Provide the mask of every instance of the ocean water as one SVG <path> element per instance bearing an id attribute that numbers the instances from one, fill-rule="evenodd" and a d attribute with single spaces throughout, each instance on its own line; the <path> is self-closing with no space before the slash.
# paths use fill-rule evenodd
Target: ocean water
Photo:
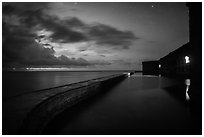
<path id="1" fill-rule="evenodd" d="M 108 72 L 108 71 L 99 72 L 95 71 L 70 71 L 72 72 L 64 71 L 29 71 L 25 72 L 4 72 L 2 73 L 2 77 L 3 99 L 7 99 L 7 98 L 25 93 L 32 91 L 49 88 L 68 84 L 87 80 L 106 76 L 120 73 L 124 73 L 123 72 L 113 71 Z"/>
<path id="2" fill-rule="evenodd" d="M 165 77 L 151 76 L 145 76 L 136 74 L 128 77 L 117 84 L 107 91 L 100 94 L 91 99 L 87 100 L 76 106 L 67 110 L 50 123 L 45 133 L 46 134 L 79 135 L 139 135 L 160 134 L 164 135 L 173 134 L 188 134 L 195 133 L 194 126 L 196 126 L 190 122 L 192 121 L 190 108 L 186 105 L 185 94 L 186 86 L 183 80 L 174 79 Z"/>
<path id="3" fill-rule="evenodd" d="M 159 134 L 163 135 L 168 134 L 196 134 L 201 133 L 200 118 L 196 121 L 194 120 L 196 116 L 194 110 L 188 106 L 189 100 L 186 100 L 186 90 L 189 88 L 194 91 L 191 87 L 190 83 L 186 84 L 185 80 L 181 79 L 177 79 L 160 76 L 142 75 L 141 73 L 137 73 L 123 80 L 102 92 L 66 110 L 60 114 L 52 121 L 48 125 L 43 134 L 81 135 L 135 135 L 139 134 L 143 135 L 154 134 Z M 15 72 L 3 73 L 3 98 L 9 97 L 35 90 L 58 86 L 100 77 L 121 73 L 124 72 Z"/>

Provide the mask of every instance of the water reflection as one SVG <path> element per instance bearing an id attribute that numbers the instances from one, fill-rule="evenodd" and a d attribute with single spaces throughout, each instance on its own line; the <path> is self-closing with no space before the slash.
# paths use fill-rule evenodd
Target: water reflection
<path id="1" fill-rule="evenodd" d="M 52 71 L 54 72 L 48 71 L 38 71 L 34 72 L 3 72 L 2 78 L 3 86 L 3 98 L 5 99 L 30 92 L 31 91 L 54 87 L 68 84 L 87 80 L 106 76 L 121 73 L 121 72 L 96 72 L 85 72 L 81 71 L 77 72 L 67 71 L 61 72 L 63 71 Z"/>
<path id="2" fill-rule="evenodd" d="M 186 100 L 189 101 L 190 99 L 188 92 L 189 91 L 190 83 L 190 79 L 186 79 L 185 81 L 186 87 Z"/>
<path id="3" fill-rule="evenodd" d="M 100 135 L 104 135 L 133 134 L 187 134 L 192 131 L 189 130 L 191 126 L 189 121 L 190 117 L 189 111 L 184 102 L 180 102 L 180 100 L 175 99 L 175 97 L 182 98 L 182 101 L 185 100 L 185 92 L 184 81 L 178 83 L 170 78 L 149 76 L 139 76 L 133 75 L 126 79 L 116 86 L 115 86 L 102 97 L 97 99 L 94 103 L 88 101 L 81 104 L 71 110 L 67 110 L 64 114 L 54 120 L 49 126 L 46 130 L 46 132 L 53 132 L 57 134 L 72 134 L 85 135 L 89 134 Z M 189 85 L 189 81 L 187 79 L 187 85 Z M 175 96 L 169 96 L 173 94 Z"/>

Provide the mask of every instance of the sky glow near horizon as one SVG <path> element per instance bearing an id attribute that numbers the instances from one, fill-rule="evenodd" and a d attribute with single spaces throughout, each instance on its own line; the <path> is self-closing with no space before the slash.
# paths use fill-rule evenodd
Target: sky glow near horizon
<path id="1" fill-rule="evenodd" d="M 188 9 L 184 3 L 141 3 L 133 2 L 129 3 L 113 2 L 108 3 L 102 2 L 91 3 L 78 2 L 77 4 L 73 2 L 68 3 L 3 3 L 2 21 L 3 23 L 2 53 L 3 57 L 3 68 L 54 68 L 66 68 L 90 70 L 113 70 L 128 69 L 141 70 L 141 61 L 156 60 L 162 57 L 181 46 L 189 41 L 189 24 Z"/>

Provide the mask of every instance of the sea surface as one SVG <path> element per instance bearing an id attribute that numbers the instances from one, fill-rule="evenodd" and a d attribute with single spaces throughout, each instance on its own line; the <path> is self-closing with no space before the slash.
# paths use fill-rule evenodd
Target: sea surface
<path id="1" fill-rule="evenodd" d="M 192 117 L 191 108 L 187 105 L 186 92 L 187 87 L 184 80 L 165 77 L 134 74 L 118 83 L 108 90 L 102 92 L 96 96 L 79 104 L 74 107 L 68 109 L 51 122 L 46 131 L 45 134 L 80 135 L 141 135 L 147 135 L 151 134 L 158 135 L 164 135 L 190 134 L 199 133 L 200 127 L 192 121 Z"/>
<path id="2" fill-rule="evenodd" d="M 190 79 L 187 83 L 185 79 L 173 78 L 160 76 L 142 75 L 141 73 L 137 73 L 119 82 L 112 85 L 111 87 L 107 88 L 93 97 L 83 101 L 80 103 L 66 110 L 50 122 L 44 132 L 44 134 L 79 135 L 147 135 L 151 134 L 158 135 L 170 135 L 201 134 L 201 118 L 194 109 L 194 107 L 190 107 L 191 97 L 190 100 L 185 96 L 189 88 L 192 93 L 194 90 L 190 84 Z M 6 98 L 36 90 L 53 87 L 67 84 L 91 79 L 116 74 L 124 72 L 11 72 L 7 73 L 3 72 L 3 98 Z"/>
<path id="3" fill-rule="evenodd" d="M 15 96 L 37 90 L 39 90 L 54 87 L 73 83 L 92 79 L 106 76 L 120 73 L 124 73 L 121 71 L 23 71 L 19 72 L 4 72 L 2 73 L 3 81 L 2 79 L 3 87 L 3 99 L 6 99 Z"/>

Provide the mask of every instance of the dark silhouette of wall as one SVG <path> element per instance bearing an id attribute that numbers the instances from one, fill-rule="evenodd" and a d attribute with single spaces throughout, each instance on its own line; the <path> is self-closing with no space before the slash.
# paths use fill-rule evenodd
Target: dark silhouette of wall
<path id="1" fill-rule="evenodd" d="M 191 104 L 190 102 L 192 114 L 194 119 L 194 123 L 193 124 L 195 129 L 202 134 L 202 3 L 200 2 L 190 2 L 186 4 L 189 9 L 189 13 L 190 29 L 190 42 L 192 54 L 194 60 L 191 65 L 192 65 L 191 70 L 190 68 L 191 74 L 190 78 L 191 80 L 191 84 L 189 90 L 189 94 L 191 98 Z"/>
<path id="2" fill-rule="evenodd" d="M 143 62 L 143 71 L 146 72 L 152 72 L 148 74 L 157 74 L 156 71 L 157 72 L 159 68 L 159 73 L 163 75 L 168 75 L 173 76 L 171 75 L 180 76 L 190 79 L 190 85 L 189 90 L 188 92 L 190 97 L 190 101 L 189 106 L 190 106 L 190 110 L 192 113 L 192 118 L 194 119 L 192 123 L 195 131 L 196 131 L 196 133 L 202 134 L 202 3 L 200 2 L 188 2 L 190 3 L 186 3 L 186 5 L 189 9 L 189 21 L 190 27 L 189 25 L 190 35 L 190 42 L 189 42 L 181 47 L 170 53 L 164 57 L 156 61 L 155 60 L 153 64 L 147 62 Z M 188 56 L 190 61 L 189 63 L 186 63 L 185 56 Z M 161 65 L 160 69 L 159 67 L 152 67 L 157 65 L 153 65 L 155 64 L 159 64 Z"/>
<path id="3" fill-rule="evenodd" d="M 191 70 L 192 64 L 192 63 L 194 60 L 193 54 L 191 49 L 191 45 L 188 43 L 186 44 L 172 52 L 171 52 L 167 55 L 159 60 L 159 64 L 161 64 L 160 73 L 163 75 L 169 75 L 174 76 L 172 75 L 190 77 L 191 73 L 190 68 Z M 189 60 L 186 60 L 187 59 Z"/>
<path id="4" fill-rule="evenodd" d="M 159 74 L 159 62 L 157 61 L 145 61 L 147 62 L 142 62 L 142 67 L 144 76 L 145 75 L 154 75 Z"/>
<path id="5" fill-rule="evenodd" d="M 144 74 L 156 74 L 169 75 L 173 76 L 174 75 L 179 76 L 183 76 L 187 78 L 191 78 L 193 80 L 192 82 L 202 85 L 202 3 L 200 2 L 189 2 L 191 3 L 186 3 L 186 5 L 189 9 L 189 21 L 190 27 L 189 25 L 190 35 L 190 42 L 189 42 L 172 52 L 158 60 L 144 62 L 142 63 L 143 69 Z M 189 57 L 190 62 L 186 64 L 185 56 Z M 161 65 L 159 68 L 159 64 Z"/>
<path id="6" fill-rule="evenodd" d="M 192 75 L 191 72 L 192 62 L 194 62 L 194 57 L 192 52 L 190 43 L 188 43 L 171 52 L 167 55 L 163 57 L 158 60 L 154 61 L 150 61 L 142 62 L 143 70 L 143 74 L 148 74 L 157 75 L 159 74 L 173 76 L 182 76 L 189 77 Z M 189 62 L 186 63 L 186 61 L 185 57 L 189 58 Z"/>

